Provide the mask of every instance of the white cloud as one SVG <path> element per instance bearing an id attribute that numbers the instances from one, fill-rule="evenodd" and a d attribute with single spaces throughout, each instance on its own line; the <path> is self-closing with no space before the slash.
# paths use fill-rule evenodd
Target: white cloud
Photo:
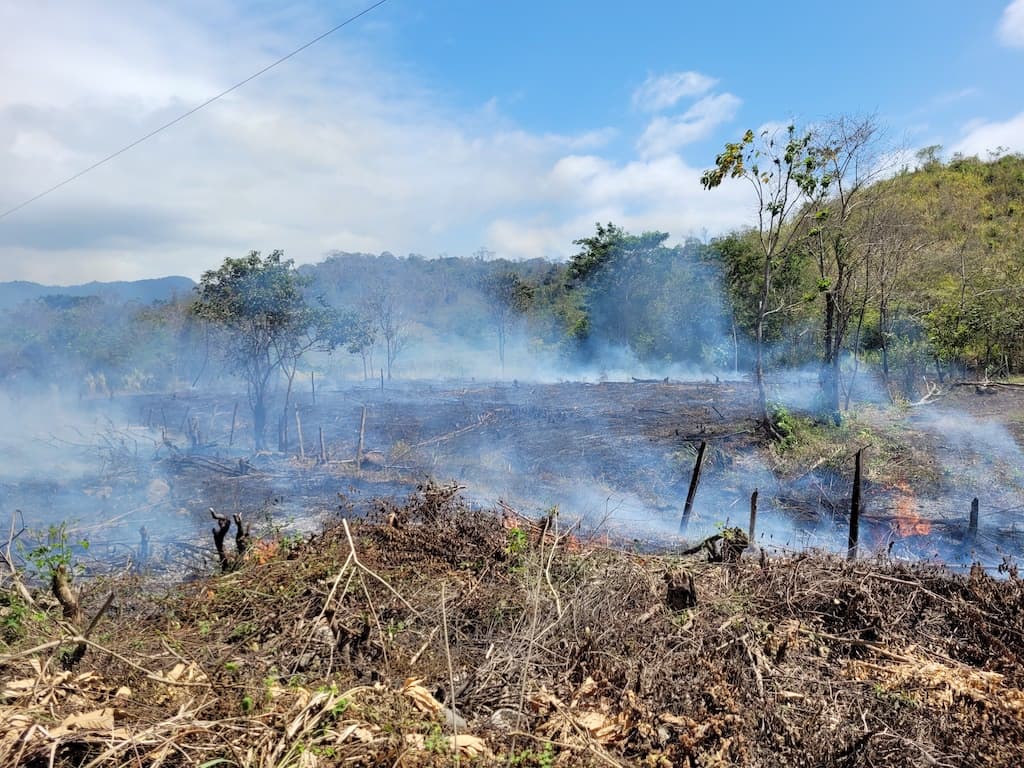
<path id="1" fill-rule="evenodd" d="M 1024 111 L 1004 121 L 994 121 L 974 120 L 965 125 L 963 138 L 952 147 L 952 151 L 970 156 L 976 155 L 984 159 L 988 153 L 1004 148 L 1012 152 L 1024 152 Z"/>
<path id="2" fill-rule="evenodd" d="M 630 231 L 661 230 L 672 234 L 671 242 L 677 242 L 689 236 L 717 235 L 749 222 L 752 202 L 746 188 L 739 184 L 725 184 L 712 192 L 704 191 L 699 182 L 702 171 L 689 165 L 677 155 L 670 155 L 618 164 L 593 155 L 569 155 L 560 159 L 553 167 L 545 185 L 557 207 L 534 216 L 504 217 L 492 223 L 488 230 L 488 241 L 500 253 L 555 256 L 565 254 L 568 243 L 593 231 L 594 223 L 612 221 Z"/>
<path id="3" fill-rule="evenodd" d="M 603 156 L 616 131 L 602 127 L 571 134 L 533 133 L 511 123 L 493 100 L 473 110 L 455 109 L 407 71 L 385 65 L 343 35 L 310 50 L 109 163 L 0 222 L 0 280 L 28 279 L 57 284 L 178 274 L 196 277 L 228 256 L 280 247 L 299 263 L 317 261 L 330 249 L 467 254 L 483 243 L 505 257 L 565 256 L 573 251 L 572 240 L 591 232 L 595 220 L 612 220 L 629 229 L 662 229 L 678 237 L 737 226 L 750 201 L 730 192 L 704 193 L 698 172 L 669 151 L 692 136 L 704 135 L 740 102 L 729 94 L 707 97 L 690 108 L 660 137 L 651 135 L 644 159 L 617 162 Z M 9 32 L 0 56 L 0 128 L 0 210 L 7 209 L 86 166 L 265 65 L 309 33 L 239 15 L 231 2 L 167 4 L 151 0 L 49 0 L 40 14 L 34 4 L 0 4 L 0 25 Z M 680 79 L 673 94 L 704 93 L 714 80 L 693 74 Z"/>
<path id="4" fill-rule="evenodd" d="M 507 123 L 491 106 L 455 114 L 410 76 L 382 69 L 338 38 L 295 59 L 53 194 L 0 221 L 0 279 L 22 278 L 64 283 L 92 279 L 118 279 L 174 273 L 196 276 L 228 255 L 280 247 L 298 261 L 316 261 L 329 249 L 435 253 L 479 244 L 479 237 L 497 210 L 544 198 L 538 182 L 565 153 L 597 150 L 612 138 L 606 129 L 571 135 L 529 133 Z M 0 14 L 12 43 L 0 49 L 0 79 L 11 85 L 0 93 L 0 211 L 16 205 L 223 89 L 289 48 L 276 39 L 277 30 L 253 28 L 214 42 L 199 13 L 170 17 L 164 3 L 83 4 L 70 0 L 51 3 L 45 18 L 57 20 L 51 30 L 24 4 L 9 4 Z"/>
<path id="5" fill-rule="evenodd" d="M 644 157 L 657 156 L 674 152 L 684 145 L 706 138 L 721 124 L 730 120 L 734 117 L 741 103 L 740 99 L 728 92 L 705 97 L 697 102 L 679 117 L 657 117 L 650 122 L 637 144 L 638 149 Z"/>
<path id="6" fill-rule="evenodd" d="M 997 33 L 1001 42 L 1006 46 L 1024 48 L 1024 0 L 1013 0 L 1004 10 L 999 24 Z"/>
<path id="7" fill-rule="evenodd" d="M 640 110 L 656 112 L 673 107 L 683 98 L 700 96 L 710 90 L 719 81 L 706 75 L 692 71 L 685 71 L 656 76 L 652 75 L 633 93 L 633 105 Z"/>

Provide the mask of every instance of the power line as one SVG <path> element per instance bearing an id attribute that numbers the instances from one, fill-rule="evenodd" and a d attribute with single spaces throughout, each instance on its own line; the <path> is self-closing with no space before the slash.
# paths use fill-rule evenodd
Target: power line
<path id="1" fill-rule="evenodd" d="M 379 0 L 371 5 L 256 72 L 166 123 L 71 176 L 0 214 L 1 220 L 34 202 L 46 196 L 121 155 L 165 130 L 171 127 L 257 78 L 315 44 L 384 4 L 388 0 Z"/>

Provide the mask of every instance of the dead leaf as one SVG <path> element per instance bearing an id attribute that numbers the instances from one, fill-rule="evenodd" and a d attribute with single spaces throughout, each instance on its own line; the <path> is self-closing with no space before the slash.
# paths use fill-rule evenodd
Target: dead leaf
<path id="1" fill-rule="evenodd" d="M 441 711 L 443 706 L 421 683 L 423 678 L 413 678 L 411 677 L 406 679 L 401 690 L 402 693 L 412 699 L 415 706 L 422 712 L 426 714 L 435 714 Z"/>
<path id="2" fill-rule="evenodd" d="M 574 701 L 589 695 L 597 691 L 598 687 L 596 682 L 592 677 L 588 676 L 581 684 L 574 695 Z"/>
<path id="3" fill-rule="evenodd" d="M 55 739 L 77 731 L 110 731 L 114 729 L 114 708 L 104 708 L 87 712 L 70 715 L 63 720 L 58 726 L 50 731 L 50 736 Z"/>
<path id="4" fill-rule="evenodd" d="M 489 749 L 486 743 L 482 738 L 467 734 L 461 734 L 449 737 L 449 746 L 452 752 L 457 750 L 460 755 L 471 759 L 481 756 L 486 756 L 490 754 Z"/>
<path id="5" fill-rule="evenodd" d="M 12 699 L 30 695 L 36 687 L 37 683 L 39 682 L 37 678 L 23 678 L 21 679 L 9 681 L 0 693 L 0 699 Z"/>
<path id="6" fill-rule="evenodd" d="M 459 756 L 471 759 L 481 756 L 487 756 L 491 754 L 486 742 L 482 738 L 467 734 L 458 734 L 460 735 L 447 737 L 447 745 L 449 753 L 458 750 Z M 406 744 L 412 749 L 419 751 L 426 751 L 426 738 L 423 734 L 413 733 L 405 736 Z"/>
<path id="7" fill-rule="evenodd" d="M 207 680 L 206 675 L 193 663 L 186 664 L 179 662 L 169 671 L 161 675 L 167 682 L 203 682 Z"/>
<path id="8" fill-rule="evenodd" d="M 578 726 L 586 730 L 590 737 L 602 744 L 607 744 L 618 740 L 624 736 L 627 729 L 623 717 L 611 718 L 600 712 L 592 711 L 575 714 L 573 718 Z"/>

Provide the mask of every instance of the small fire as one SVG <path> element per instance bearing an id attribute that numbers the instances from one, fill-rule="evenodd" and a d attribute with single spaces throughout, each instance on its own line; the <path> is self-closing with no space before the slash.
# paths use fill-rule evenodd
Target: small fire
<path id="1" fill-rule="evenodd" d="M 896 493 L 896 518 L 893 526 L 896 533 L 903 537 L 929 534 L 931 529 L 930 521 L 921 517 L 918 513 L 916 496 L 908 484 L 904 481 L 900 481 L 893 486 Z"/>

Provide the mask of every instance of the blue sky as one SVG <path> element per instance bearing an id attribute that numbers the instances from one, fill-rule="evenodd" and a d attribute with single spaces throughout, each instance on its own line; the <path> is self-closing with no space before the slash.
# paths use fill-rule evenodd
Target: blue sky
<path id="1" fill-rule="evenodd" d="M 103 167 L 0 222 L 0 278 L 60 283 L 184 274 L 194 277 L 231 255 L 280 247 L 299 262 L 317 261 L 331 249 L 467 255 L 483 245 L 508 258 L 565 257 L 599 219 L 634 230 L 661 229 L 676 238 L 713 236 L 751 221 L 752 200 L 740 184 L 705 193 L 697 181 L 724 142 L 764 124 L 792 120 L 806 125 L 839 114 L 876 114 L 892 151 L 907 154 L 929 144 L 980 156 L 999 147 L 1024 152 L 1024 0 L 862 2 L 855 4 L 731 2 L 494 2 L 389 0 L 385 5 L 223 100 Z M 0 6 L 0 26 L 8 32 L 0 63 L 0 209 L 6 210 L 186 110 L 366 6 L 358 2 L 293 3 L 180 0 L 43 0 Z"/>

